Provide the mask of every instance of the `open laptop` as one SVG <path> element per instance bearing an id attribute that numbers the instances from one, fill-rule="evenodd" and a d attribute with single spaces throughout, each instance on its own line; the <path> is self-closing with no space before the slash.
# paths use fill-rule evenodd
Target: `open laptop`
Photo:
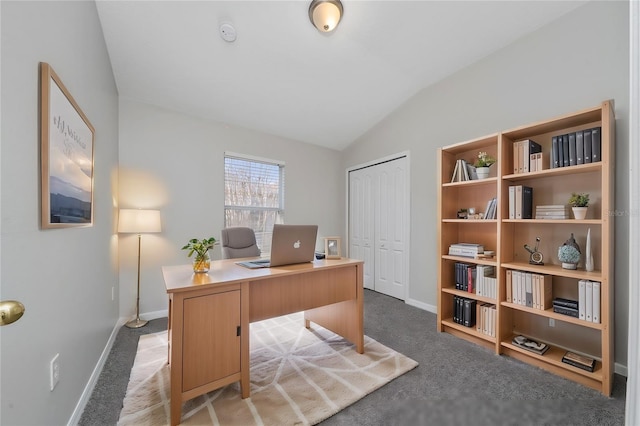
<path id="1" fill-rule="evenodd" d="M 318 226 L 316 225 L 282 225 L 276 224 L 273 229 L 270 259 L 262 259 L 258 260 L 237 262 L 237 264 L 248 268 L 262 268 L 286 265 L 309 262 L 313 261 L 314 257 Z"/>

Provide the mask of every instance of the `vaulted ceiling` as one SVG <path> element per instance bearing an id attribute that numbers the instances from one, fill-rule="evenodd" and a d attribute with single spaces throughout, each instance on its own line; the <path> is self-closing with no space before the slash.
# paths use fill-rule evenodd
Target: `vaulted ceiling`
<path id="1" fill-rule="evenodd" d="M 473 63 L 585 3 L 581 1 L 420 1 L 343 0 L 344 16 L 337 29 L 328 35 L 320 32 L 309 22 L 308 11 L 310 0 L 206 1 L 121 1 L 101 0 L 96 2 L 120 96 L 203 118 L 341 150 L 422 89 Z M 232 24 L 238 37 L 234 42 L 224 41 L 219 34 L 222 23 Z"/>

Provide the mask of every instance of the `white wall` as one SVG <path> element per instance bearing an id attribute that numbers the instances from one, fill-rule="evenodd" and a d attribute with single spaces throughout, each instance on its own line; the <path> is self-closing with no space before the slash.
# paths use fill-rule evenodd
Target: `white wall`
<path id="1" fill-rule="evenodd" d="M 319 224 L 318 248 L 323 247 L 323 236 L 342 235 L 344 228 L 343 171 L 340 164 L 340 152 L 214 122 L 199 119 L 126 99 L 120 99 L 120 208 L 160 208 L 163 224 L 163 233 L 142 235 L 141 313 L 156 313 L 167 309 L 167 298 L 161 273 L 161 266 L 189 263 L 186 252 L 179 249 L 191 238 L 220 237 L 220 231 L 224 226 L 224 151 L 285 161 L 285 222 L 289 224 Z M 122 235 L 120 255 L 121 315 L 129 317 L 135 313 L 137 237 L 133 235 Z M 216 247 L 213 258 L 220 258 L 220 248 Z"/>
<path id="2" fill-rule="evenodd" d="M 117 242 L 114 231 L 114 200 L 117 193 L 118 122 L 116 89 L 94 2 L 19 2 L 1 1 L 1 103 L 1 254 L 0 299 L 19 299 L 26 307 L 26 313 L 18 322 L 0 328 L 1 425 L 64 425 L 70 418 L 118 318 L 117 300 L 111 301 L 111 288 L 118 285 Z M 39 230 L 39 152 L 38 89 L 40 61 L 49 62 L 95 128 L 94 226 L 86 228 Z M 55 390 L 49 391 L 49 362 L 56 353 L 60 354 L 61 378 Z"/>
<path id="3" fill-rule="evenodd" d="M 616 119 L 616 157 L 621 162 L 616 169 L 616 211 L 629 212 L 628 170 L 625 160 L 628 156 L 629 52 L 629 15 L 627 2 L 594 2 L 584 6 L 446 79 L 422 91 L 352 144 L 343 154 L 343 167 L 366 162 L 402 150 L 411 150 L 411 240 L 410 303 L 436 305 L 436 228 L 436 150 L 440 147 L 597 105 L 603 100 L 614 99 Z M 628 306 L 628 216 L 616 217 L 615 298 L 615 361 L 626 366 Z"/>

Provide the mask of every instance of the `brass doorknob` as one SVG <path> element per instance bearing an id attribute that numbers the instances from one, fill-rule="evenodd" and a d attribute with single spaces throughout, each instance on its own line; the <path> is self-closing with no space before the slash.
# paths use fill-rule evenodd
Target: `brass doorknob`
<path id="1" fill-rule="evenodd" d="M 6 301 L 0 301 L 0 326 L 8 325 L 18 320 L 23 316 L 25 309 L 24 305 L 20 302 L 12 300 Z"/>

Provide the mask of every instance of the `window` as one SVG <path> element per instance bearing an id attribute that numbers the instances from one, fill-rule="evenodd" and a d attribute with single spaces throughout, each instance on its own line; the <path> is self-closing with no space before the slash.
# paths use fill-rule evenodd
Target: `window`
<path id="1" fill-rule="evenodd" d="M 251 228 L 255 231 L 257 243 L 263 254 L 268 256 L 270 251 L 273 225 L 284 221 L 284 162 L 253 158 L 236 154 L 225 153 L 225 227 L 245 226 Z"/>

